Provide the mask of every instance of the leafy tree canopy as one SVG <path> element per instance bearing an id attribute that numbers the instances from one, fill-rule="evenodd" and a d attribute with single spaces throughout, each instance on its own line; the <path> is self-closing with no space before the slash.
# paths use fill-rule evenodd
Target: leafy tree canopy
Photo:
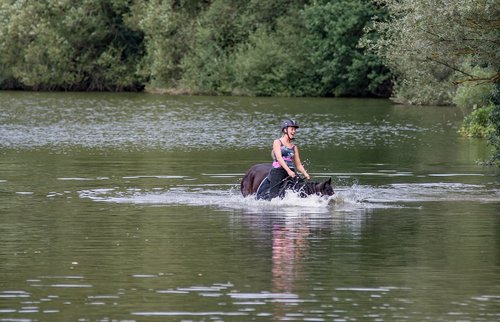
<path id="1" fill-rule="evenodd" d="M 364 0 L 315 1 L 309 0 L 202 0 L 51 0 L 43 1 L 3 0 L 0 5 L 0 88 L 24 88 L 38 90 L 137 90 L 143 87 L 185 90 L 192 93 L 264 95 L 319 96 L 388 96 L 391 90 L 389 71 L 377 56 L 356 45 L 372 15 L 382 15 L 384 10 Z"/>
<path id="2" fill-rule="evenodd" d="M 424 0 L 420 1 L 404 0 L 373 0 L 378 5 L 387 8 L 390 18 L 383 20 L 375 20 L 370 30 L 375 30 L 383 36 L 373 40 L 364 38 L 364 43 L 382 57 L 396 74 L 396 94 L 402 101 L 425 104 L 449 104 L 454 94 L 454 84 L 473 82 L 477 83 L 486 82 L 494 83 L 500 80 L 500 54 L 498 50 L 500 43 L 500 8 L 497 0 Z M 475 70 L 479 73 L 471 72 L 471 67 L 479 66 L 483 71 Z M 421 92 L 416 94 L 415 89 Z"/>

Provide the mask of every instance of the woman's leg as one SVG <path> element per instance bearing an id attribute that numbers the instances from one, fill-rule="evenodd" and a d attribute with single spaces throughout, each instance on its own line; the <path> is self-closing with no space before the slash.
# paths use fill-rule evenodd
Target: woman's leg
<path id="1" fill-rule="evenodd" d="M 269 196 L 271 199 L 277 197 L 279 193 L 280 187 L 283 180 L 284 179 L 289 176 L 288 175 L 287 173 L 283 168 L 279 167 L 281 168 L 275 168 L 271 169 L 269 177 L 270 181 L 270 192 Z"/>

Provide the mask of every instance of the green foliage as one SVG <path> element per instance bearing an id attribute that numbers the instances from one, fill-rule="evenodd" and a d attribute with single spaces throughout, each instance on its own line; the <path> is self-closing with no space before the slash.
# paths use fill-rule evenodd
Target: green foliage
<path id="1" fill-rule="evenodd" d="M 474 109 L 471 113 L 465 117 L 462 125 L 459 130 L 462 135 L 471 137 L 486 138 L 494 150 L 492 158 L 488 163 L 495 163 L 500 166 L 500 113 L 499 109 L 500 103 L 500 99 L 499 83 L 494 84 L 485 82 L 480 83 L 462 82 L 458 87 L 454 99 L 454 103 L 461 108 L 470 109 Z M 472 66 L 468 65 L 463 67 L 466 72 L 477 75 L 488 75 L 492 72 L 480 66 Z"/>
<path id="2" fill-rule="evenodd" d="M 233 0 L 215 0 L 207 10 L 199 17 L 192 47 L 183 60 L 183 84 L 195 91 L 209 93 L 232 93 L 254 95 L 319 96 L 388 96 L 391 88 L 388 70 L 377 56 L 357 46 L 365 25 L 374 14 L 381 14 L 380 10 L 362 1 L 314 2 L 310 4 L 305 4 L 298 1 L 282 0 L 278 2 L 255 0 L 245 3 Z"/>
<path id="3" fill-rule="evenodd" d="M 316 95 L 318 91 L 318 86 L 312 79 L 306 55 L 308 51 L 303 40 L 303 30 L 302 25 L 293 24 L 298 20 L 291 17 L 282 17 L 277 21 L 273 31 L 262 28 L 251 34 L 248 41 L 240 46 L 235 53 L 233 67 L 235 78 L 235 88 L 234 92 L 252 95 L 267 96 L 275 95 L 286 96 L 293 96 Z"/>
<path id="4" fill-rule="evenodd" d="M 302 96 L 388 96 L 391 89 L 389 72 L 377 56 L 357 46 L 364 27 L 373 15 L 383 15 L 384 11 L 362 0 L 317 1 L 307 0 L 202 0 L 91 0 L 75 1 L 67 0 L 25 1 L 5 0 L 0 3 L 0 88 L 24 88 L 38 90 L 128 90 L 141 89 L 145 84 L 151 88 L 175 88 L 193 93 Z M 369 36 L 375 40 L 377 34 L 373 33 Z"/>
<path id="5" fill-rule="evenodd" d="M 393 73 L 396 78 L 393 91 L 394 101 L 405 104 L 416 105 L 430 105 L 443 106 L 452 104 L 454 94 L 457 87 L 451 82 L 454 72 L 448 68 L 434 62 L 427 62 L 411 59 L 407 59 L 401 58 L 401 61 L 395 62 L 393 66 Z"/>
<path id="6" fill-rule="evenodd" d="M 500 11 L 497 0 L 424 0 L 420 1 L 406 0 L 373 0 L 376 4 L 386 7 L 389 12 L 389 19 L 376 20 L 366 31 L 376 30 L 382 36 L 374 40 L 364 36 L 362 44 L 382 56 L 395 75 L 394 97 L 400 102 L 414 104 L 448 104 L 453 103 L 468 108 L 477 107 L 465 120 L 460 131 L 466 135 L 484 137 L 491 133 L 490 143 L 496 148 L 495 157 L 497 161 L 500 151 L 497 132 L 500 126 L 496 115 L 500 102 L 496 101 L 489 105 L 487 92 L 491 92 L 493 83 L 498 93 L 498 83 L 500 79 L 500 61 L 498 57 L 498 45 L 500 41 L 500 28 L 498 22 L 500 18 Z"/>
<path id="7" fill-rule="evenodd" d="M 235 74 L 235 84 L 236 90 L 243 94 L 267 96 L 287 93 L 286 81 L 288 78 L 287 72 L 289 63 L 291 62 L 290 54 L 284 50 L 284 48 L 277 43 L 275 38 L 268 32 L 261 30 L 250 37 L 249 41 L 241 46 L 235 54 L 234 64 Z"/>
<path id="8" fill-rule="evenodd" d="M 493 125 L 490 120 L 490 115 L 493 111 L 495 105 L 491 105 L 486 107 L 475 108 L 470 114 L 466 116 L 461 127 L 459 131 L 462 135 L 471 137 L 484 138 L 489 137 L 489 135 L 493 133 L 494 129 Z"/>
<path id="9" fill-rule="evenodd" d="M 493 155 L 487 164 L 495 164 L 500 167 L 500 84 L 498 83 L 488 87 L 490 90 L 486 96 L 480 95 L 470 95 L 473 97 L 479 97 L 479 101 L 487 101 L 487 105 L 478 108 L 475 104 L 473 111 L 465 117 L 464 121 L 459 131 L 463 136 L 486 138 L 488 139 L 488 144 L 493 147 Z M 484 94 L 484 89 L 477 91 L 482 94 Z"/>
<path id="10" fill-rule="evenodd" d="M 1 59 L 2 63 L 6 62 L 8 67 L 0 70 L 0 80 L 4 80 L 3 86 L 7 87 L 10 82 L 4 82 L 9 79 L 16 79 L 22 87 L 38 90 L 110 90 L 139 89 L 141 80 L 135 75 L 135 66 L 143 52 L 142 45 L 143 38 L 142 32 L 133 30 L 126 26 L 124 19 L 129 13 L 129 3 L 125 0 L 106 1 L 102 0 L 85 0 L 77 4 L 70 1 L 24 2 L 15 1 L 9 2 L 5 1 L 1 3 L 0 19 L 3 23 L 0 34 Z"/>
<path id="11" fill-rule="evenodd" d="M 450 82 L 457 79 L 455 72 L 460 74 L 459 82 L 469 81 L 476 82 L 488 81 L 495 82 L 499 76 L 498 44 L 500 40 L 498 21 L 500 13 L 497 0 L 437 0 L 414 1 L 410 0 L 373 0 L 377 4 L 385 6 L 390 12 L 389 20 L 375 20 L 371 30 L 379 31 L 383 36 L 374 41 L 365 39 L 364 44 L 383 57 L 396 76 L 395 97 L 404 102 L 422 104 L 450 104 L 455 91 Z M 462 68 L 465 62 L 486 68 L 491 72 L 487 75 L 480 75 L 466 71 Z"/>
<path id="12" fill-rule="evenodd" d="M 456 92 L 453 98 L 453 103 L 458 106 L 462 108 L 471 108 L 475 106 L 479 106 L 479 107 L 488 105 L 493 91 L 495 86 L 493 83 L 485 82 L 477 83 L 479 82 L 464 82 L 458 85 Z M 477 75 L 482 78 L 487 77 L 492 74 L 492 71 L 483 68 L 479 66 L 472 67 L 467 64 L 462 69 L 466 71 L 471 74 Z"/>
<path id="13" fill-rule="evenodd" d="M 204 7 L 202 1 L 196 6 L 197 1 L 190 2 L 186 1 L 184 8 L 177 5 L 178 1 L 172 0 L 168 1 L 154 0 L 147 1 L 139 1 L 131 7 L 132 14 L 128 21 L 131 25 L 135 24 L 145 34 L 145 53 L 138 67 L 139 74 L 149 80 L 150 87 L 173 87 L 177 86 L 179 81 L 182 77 L 183 71 L 181 64 L 182 59 L 189 51 L 189 44 L 193 36 L 193 28 L 194 18 Z"/>
<path id="14" fill-rule="evenodd" d="M 365 1 L 358 1 L 343 0 L 334 2 L 328 1 L 316 1 L 302 11 L 302 15 L 307 32 L 306 37 L 307 48 L 310 48 L 309 59 L 320 84 L 320 95 L 351 96 L 364 96 L 376 94 L 387 95 L 390 89 L 389 84 L 389 73 L 377 56 L 367 53 L 356 45 L 363 34 L 363 29 L 374 15 L 379 15 L 383 13 Z"/>
<path id="15" fill-rule="evenodd" d="M 220 94 L 273 95 L 297 95 L 297 91 L 289 84 L 301 81 L 294 72 L 297 68 L 298 56 L 294 52 L 300 51 L 300 47 L 292 47 L 291 43 L 297 44 L 298 36 L 284 32 L 291 30 L 296 31 L 291 20 L 295 19 L 302 2 L 294 0 L 283 0 L 272 2 L 261 0 L 254 0 L 247 2 L 243 2 L 235 0 L 215 0 L 197 20 L 197 27 L 194 31 L 194 38 L 190 52 L 184 57 L 182 65 L 184 70 L 183 85 L 196 92 Z"/>
<path id="16" fill-rule="evenodd" d="M 494 151 L 490 161 L 490 163 L 495 164 L 500 168 L 500 83 L 497 82 L 494 88 L 490 99 L 493 106 L 494 106 L 489 116 L 489 121 L 493 128 L 493 130 L 488 140 L 489 144 L 493 147 Z"/>
<path id="17" fill-rule="evenodd" d="M 192 33 L 194 33 L 193 40 L 190 44 L 190 50 L 185 56 L 182 61 L 183 75 L 183 85 L 194 91 L 198 92 L 214 94 L 230 94 L 233 78 L 231 67 L 232 55 L 236 48 L 240 43 L 245 41 L 248 36 L 248 32 L 242 25 L 241 15 L 244 9 L 245 2 L 230 0 L 215 0 L 210 6 L 197 17 L 196 26 Z"/>

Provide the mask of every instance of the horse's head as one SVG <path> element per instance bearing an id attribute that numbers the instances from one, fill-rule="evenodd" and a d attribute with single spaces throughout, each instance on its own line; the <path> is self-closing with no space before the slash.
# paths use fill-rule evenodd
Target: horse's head
<path id="1" fill-rule="evenodd" d="M 326 181 L 321 183 L 317 186 L 317 190 L 320 195 L 324 195 L 331 196 L 335 193 L 331 184 L 331 178 L 330 178 Z"/>

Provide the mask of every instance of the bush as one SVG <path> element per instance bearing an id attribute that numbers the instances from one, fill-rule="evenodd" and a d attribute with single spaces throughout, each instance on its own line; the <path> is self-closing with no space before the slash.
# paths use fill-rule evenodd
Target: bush
<path id="1" fill-rule="evenodd" d="M 236 81 L 236 89 L 243 94 L 264 96 L 279 95 L 287 96 L 288 89 L 286 85 L 287 78 L 289 68 L 292 67 L 290 55 L 284 49 L 270 34 L 263 30 L 251 36 L 250 40 L 239 49 L 235 56 L 234 63 L 234 69 Z"/>
<path id="2" fill-rule="evenodd" d="M 233 0 L 215 0 L 198 16 L 192 42 L 188 51 L 182 60 L 183 75 L 181 83 L 192 91 L 216 94 L 238 94 L 276 96 L 379 96 L 386 97 L 390 95 L 391 84 L 389 71 L 377 56 L 358 46 L 365 24 L 369 22 L 373 15 L 381 14 L 382 10 L 364 1 L 358 0 L 343 0 L 335 2 L 323 0 L 314 2 L 285 0 L 274 1 L 256 0 L 241 2 Z"/>
<path id="3" fill-rule="evenodd" d="M 492 146 L 494 150 L 492 158 L 485 163 L 490 164 L 496 163 L 500 167 L 500 92 L 498 83 L 486 83 L 480 82 L 464 82 L 459 85 L 453 100 L 456 105 L 462 108 L 473 109 L 471 113 L 465 117 L 458 133 L 468 137 L 487 138 L 488 144 Z M 490 69 L 477 66 L 472 67 L 470 66 L 464 66 L 464 70 L 473 74 L 478 75 L 479 78 L 486 77 L 492 73 Z"/>
<path id="4" fill-rule="evenodd" d="M 303 25 L 294 17 L 294 16 L 278 19 L 273 31 L 262 28 L 251 34 L 248 41 L 240 46 L 235 53 L 232 66 L 235 77 L 235 93 L 262 96 L 316 96 L 319 92 L 317 82 L 311 77 L 310 66 L 307 60 L 307 49 L 303 40 Z"/>
<path id="5" fill-rule="evenodd" d="M 489 138 L 489 143 L 494 149 L 493 155 L 490 162 L 495 164 L 500 167 L 500 83 L 496 83 L 495 86 L 492 97 L 491 96 L 491 101 L 494 106 L 489 116 L 489 121 L 493 128 L 493 130 Z"/>
<path id="6" fill-rule="evenodd" d="M 308 55 L 307 59 L 315 75 L 313 81 L 319 83 L 321 96 L 386 96 L 390 95 L 391 85 L 389 70 L 384 65 L 379 57 L 359 46 L 360 39 L 363 35 L 363 31 L 366 25 L 371 22 L 372 16 L 383 16 L 385 12 L 365 1 L 355 0 L 341 0 L 337 1 L 315 1 L 301 11 L 302 17 L 306 32 L 305 39 Z M 373 38 L 375 34 L 368 35 Z"/>
<path id="7" fill-rule="evenodd" d="M 4 89 L 20 88 L 38 90 L 101 90 L 105 91 L 126 90 L 142 90 L 142 79 L 135 73 L 138 62 L 143 53 L 143 33 L 133 27 L 128 26 L 125 21 L 130 14 L 128 0 L 85 0 L 74 4 L 67 1 L 0 1 L 0 85 Z"/>
<path id="8" fill-rule="evenodd" d="M 489 105 L 494 89 L 495 84 L 475 81 L 477 82 L 467 81 L 469 82 L 463 82 L 458 85 L 456 92 L 453 98 L 453 103 L 459 107 L 470 109 L 476 106 L 480 107 Z M 485 78 L 494 73 L 489 69 L 478 66 L 471 66 L 468 64 L 464 64 L 463 70 L 480 78 Z M 456 75 L 456 77 L 460 77 L 460 75 Z"/>
<path id="9" fill-rule="evenodd" d="M 469 137 L 486 138 L 492 135 L 495 129 L 490 117 L 495 107 L 494 105 L 490 105 L 486 107 L 475 108 L 470 114 L 466 116 L 459 130 L 461 134 Z"/>

